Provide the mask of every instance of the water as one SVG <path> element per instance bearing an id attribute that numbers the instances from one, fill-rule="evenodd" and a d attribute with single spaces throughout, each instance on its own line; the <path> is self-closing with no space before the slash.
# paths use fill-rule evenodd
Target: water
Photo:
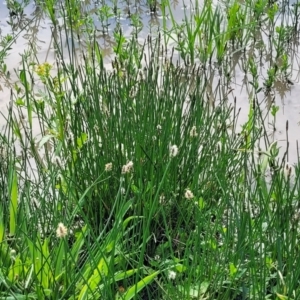
<path id="1" fill-rule="evenodd" d="M 7 116 L 7 108 L 11 98 L 11 89 L 18 80 L 17 74 L 21 68 L 22 55 L 32 47 L 36 49 L 35 53 L 30 53 L 29 57 L 33 60 L 37 59 L 39 63 L 48 62 L 53 63 L 57 58 L 53 42 L 53 36 L 51 30 L 51 22 L 34 3 L 30 3 L 24 10 L 24 15 L 20 18 L 10 18 L 6 3 L 0 2 L 0 31 L 2 36 L 15 33 L 24 28 L 18 36 L 10 51 L 8 56 L 5 60 L 10 76 L 9 80 L 0 77 L 0 110 L 3 115 Z M 300 104 L 298 97 L 300 93 L 299 66 L 299 50 L 297 41 L 292 51 L 293 55 L 291 60 L 292 70 L 290 78 L 292 85 L 276 81 L 274 88 L 274 93 L 268 96 L 262 91 L 258 96 L 262 107 L 269 108 L 271 99 L 280 108 L 276 116 L 275 130 L 272 124 L 273 120 L 270 116 L 266 119 L 265 124 L 269 131 L 270 142 L 277 140 L 283 154 L 287 147 L 287 139 L 289 143 L 288 161 L 295 164 L 298 160 L 296 148 L 296 144 L 299 138 Z M 138 13 L 138 19 L 141 23 L 141 29 L 138 35 L 141 45 L 149 33 L 155 36 L 162 27 L 162 19 L 160 11 L 156 14 L 150 13 L 148 4 L 141 2 L 136 5 L 129 3 L 122 6 L 119 12 L 119 17 L 110 17 L 108 29 L 104 35 L 102 25 L 95 13 L 100 6 L 97 2 L 84 1 L 82 7 L 86 15 L 91 17 L 97 28 L 96 35 L 106 62 L 107 68 L 111 68 L 111 60 L 113 56 L 113 31 L 119 26 L 126 37 L 130 37 L 134 28 L 128 12 L 132 15 Z M 238 123 L 239 127 L 248 120 L 249 104 L 250 97 L 248 87 L 245 83 L 251 81 L 251 76 L 242 72 L 241 61 L 241 55 L 237 52 L 232 54 L 231 60 L 232 79 L 230 84 L 232 91 L 228 96 L 229 102 L 236 98 L 237 108 L 241 108 Z M 265 49 L 260 58 L 257 49 L 247 49 L 246 56 L 253 55 L 256 61 L 260 59 L 259 73 L 260 85 L 267 76 L 267 71 L 270 65 L 268 49 L 268 37 L 262 32 L 258 37 L 259 41 L 266 45 Z M 184 18 L 184 6 L 188 15 L 196 3 L 181 1 L 172 3 L 172 12 L 176 21 L 181 22 Z M 206 93 L 210 94 L 214 91 L 220 77 L 216 70 L 212 77 L 212 82 Z M 291 23 L 290 18 L 277 18 L 277 25 Z M 174 43 L 171 39 L 176 37 L 170 34 L 169 45 L 169 52 Z M 5 117 L 0 116 L 0 128 L 5 125 Z M 215 2 L 215 6 L 220 5 L 224 11 L 225 4 Z M 67 41 L 64 35 L 62 42 L 66 49 Z M 167 28 L 171 28 L 171 18 L 167 22 Z M 288 120 L 288 140 L 285 126 Z M 79 47 L 78 41 L 74 41 L 75 48 Z M 222 95 L 215 95 L 217 102 Z M 62 16 L 58 21 L 63 24 Z M 292 0 L 288 6 L 296 3 Z M 203 6 L 203 1 L 198 5 Z"/>

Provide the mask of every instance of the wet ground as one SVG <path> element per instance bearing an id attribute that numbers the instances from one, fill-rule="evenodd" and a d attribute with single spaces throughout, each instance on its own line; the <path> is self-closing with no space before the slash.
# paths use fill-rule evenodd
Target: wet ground
<path id="1" fill-rule="evenodd" d="M 7 113 L 7 108 L 11 98 L 11 88 L 18 79 L 16 73 L 21 68 L 22 55 L 32 47 L 36 49 L 35 55 L 39 62 L 54 62 L 56 58 L 51 29 L 51 22 L 33 2 L 25 7 L 23 17 L 11 17 L 5 3 L 0 2 L 0 29 L 1 37 L 19 32 L 23 28 L 5 61 L 11 78 L 0 77 L 0 111 L 4 115 L 0 117 L 0 129 L 5 123 L 5 117 Z M 268 95 L 263 91 L 258 95 L 261 106 L 267 109 L 271 101 L 280 108 L 276 116 L 275 131 L 272 118 L 266 119 L 265 125 L 269 128 L 270 142 L 278 139 L 282 155 L 287 147 L 287 140 L 289 144 L 288 161 L 295 164 L 299 158 L 296 149 L 296 142 L 300 137 L 300 102 L 299 97 L 300 93 L 299 62 L 299 42 L 296 41 L 289 53 L 292 53 L 291 58 L 292 71 L 289 78 L 290 82 L 276 81 L 273 92 Z M 156 35 L 162 24 L 162 18 L 158 9 L 157 14 L 150 13 L 149 6 L 142 2 L 137 5 L 124 5 L 118 18 L 113 17 L 109 18 L 108 34 L 103 34 L 101 24 L 94 14 L 100 3 L 93 3 L 85 0 L 84 5 L 86 14 L 90 14 L 99 30 L 96 35 L 107 63 L 107 69 L 111 66 L 110 61 L 113 56 L 112 48 L 113 44 L 112 33 L 119 23 L 125 35 L 129 37 L 133 30 L 132 21 L 128 16 L 137 12 L 140 17 L 142 28 L 138 35 L 142 44 L 148 34 Z M 243 124 L 248 120 L 249 104 L 249 85 L 244 83 L 251 81 L 250 76 L 245 74 L 241 67 L 242 55 L 239 51 L 234 51 L 230 58 L 232 72 L 231 83 L 231 93 L 227 96 L 232 103 L 236 97 L 237 108 L 240 108 L 239 125 Z M 270 65 L 270 60 L 266 51 L 260 55 L 253 54 L 261 62 L 258 69 L 261 82 L 266 78 L 266 73 Z M 214 70 L 212 77 L 211 86 L 208 86 L 207 95 L 217 101 L 224 96 L 214 91 L 220 78 L 218 71 Z M 172 2 L 172 7 L 175 19 L 179 22 L 184 18 L 184 7 L 188 8 L 186 12 L 190 13 L 189 7 L 180 0 Z M 268 44 L 268 37 L 262 33 L 259 38 L 263 43 Z M 288 23 L 289 21 L 278 18 L 278 25 L 282 22 Z M 257 51 L 252 49 L 247 49 L 246 56 L 251 51 Z M 288 120 L 288 137 L 285 129 Z M 62 43 L 66 45 L 67 41 L 63 39 Z M 170 39 L 170 50 L 173 45 Z M 171 21 L 166 26 L 171 27 Z M 289 5 L 295 3 L 290 1 Z M 62 18 L 58 21 L 63 22 Z"/>

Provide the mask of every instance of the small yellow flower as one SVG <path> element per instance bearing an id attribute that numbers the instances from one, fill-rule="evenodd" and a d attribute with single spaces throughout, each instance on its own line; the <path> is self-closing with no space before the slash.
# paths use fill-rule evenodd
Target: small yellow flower
<path id="1" fill-rule="evenodd" d="M 52 67 L 48 62 L 45 62 L 45 63 L 38 65 L 35 70 L 39 77 L 43 80 L 44 80 L 50 76 L 50 72 Z"/>
<path id="2" fill-rule="evenodd" d="M 58 238 L 63 238 L 68 234 L 68 230 L 64 225 L 63 223 L 59 223 L 56 231 L 56 234 Z"/>
<path id="3" fill-rule="evenodd" d="M 45 69 L 43 64 L 39 65 L 36 67 L 36 73 L 40 76 L 45 76 Z"/>

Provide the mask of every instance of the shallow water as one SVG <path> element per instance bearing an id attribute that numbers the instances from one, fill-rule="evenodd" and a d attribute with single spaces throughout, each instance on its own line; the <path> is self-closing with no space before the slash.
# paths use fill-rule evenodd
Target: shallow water
<path id="1" fill-rule="evenodd" d="M 36 57 L 40 63 L 47 62 L 54 62 L 56 58 L 51 29 L 51 21 L 32 3 L 27 6 L 21 19 L 11 18 L 5 3 L 0 2 L 0 28 L 1 36 L 19 31 L 25 24 L 30 23 L 19 35 L 8 56 L 5 60 L 10 74 L 10 79 L 6 81 L 0 77 L 0 109 L 3 116 L 7 115 L 7 107 L 11 99 L 11 88 L 13 83 L 19 81 L 16 73 L 21 67 L 22 60 L 21 55 L 33 45 L 36 50 Z M 274 99 L 274 103 L 280 107 L 276 117 L 276 131 L 271 124 L 272 118 L 267 119 L 265 125 L 270 129 L 270 143 L 277 139 L 282 155 L 286 151 L 287 145 L 286 122 L 288 121 L 288 129 L 289 150 L 287 159 L 291 163 L 296 163 L 298 159 L 296 148 L 296 143 L 299 138 L 300 104 L 298 97 L 300 93 L 299 66 L 299 52 L 298 45 L 296 45 L 291 63 L 293 68 L 290 79 L 294 85 L 283 84 L 278 81 L 275 85 L 275 92 L 267 98 L 263 91 L 258 95 L 262 107 L 268 107 L 268 99 Z M 111 36 L 114 29 L 119 22 L 126 37 L 130 37 L 133 29 L 131 21 L 128 17 L 128 9 L 132 13 L 138 12 L 143 26 L 139 34 L 140 43 L 150 34 L 156 35 L 162 24 L 162 20 L 159 10 L 156 15 L 150 13 L 147 4 L 142 2 L 137 5 L 126 5 L 122 8 L 118 19 L 113 17 L 109 19 L 108 35 L 103 35 L 100 29 L 102 25 L 93 13 L 99 4 L 85 1 L 84 9 L 92 18 L 99 30 L 96 34 L 107 63 L 107 68 L 110 68 L 113 55 L 112 47 L 113 43 Z M 249 74 L 245 75 L 240 66 L 240 59 L 234 61 L 238 53 L 233 53 L 231 61 L 233 76 L 230 85 L 232 91 L 228 96 L 230 103 L 236 97 L 237 109 L 241 108 L 238 122 L 239 126 L 247 122 L 249 109 L 249 92 L 244 82 L 251 81 Z M 173 2 L 172 7 L 175 19 L 179 22 L 184 19 L 184 6 L 188 8 L 187 14 L 194 4 L 184 5 L 184 1 Z M 263 53 L 259 70 L 261 83 L 266 76 L 266 72 L 270 64 L 268 60 L 268 53 Z M 216 70 L 213 76 L 211 87 L 208 87 L 208 95 L 214 90 L 220 77 Z M 0 115 L 0 128 L 5 125 L 5 118 Z M 260 38 L 267 46 L 268 38 L 262 34 Z M 215 100 L 219 101 L 222 95 L 214 94 Z M 284 20 L 280 18 L 276 21 L 280 24 Z M 68 41 L 63 39 L 62 43 L 66 46 Z M 170 40 L 170 49 L 175 44 Z M 172 26 L 170 19 L 166 27 Z M 254 48 L 254 54 L 258 60 L 257 52 Z M 248 56 L 252 49 L 247 49 Z M 292 1 L 288 4 L 292 5 L 296 1 Z M 79 43 L 75 41 L 75 48 Z M 12 22 L 10 26 L 7 22 Z M 63 22 L 62 18 L 58 21 Z M 288 18 L 285 23 L 289 22 Z"/>

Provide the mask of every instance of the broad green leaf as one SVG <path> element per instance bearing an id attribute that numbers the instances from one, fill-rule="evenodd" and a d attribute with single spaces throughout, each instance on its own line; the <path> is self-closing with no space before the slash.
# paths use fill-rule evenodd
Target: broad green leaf
<path id="1" fill-rule="evenodd" d="M 2 204 L 0 204 L 0 243 L 2 243 L 5 235 L 5 226 L 3 220 L 4 222 L 3 215 L 3 209 Z M 1 203 L 3 203 L 1 200 L 0 198 Z"/>
<path id="2" fill-rule="evenodd" d="M 25 104 L 26 103 L 22 100 L 24 99 L 18 98 L 15 103 L 16 103 L 17 106 L 24 106 Z"/>
<path id="3" fill-rule="evenodd" d="M 128 201 L 124 204 L 122 208 L 119 212 L 117 217 L 117 221 L 118 219 L 120 223 L 118 224 L 120 224 L 127 212 L 130 208 L 132 206 L 133 202 L 134 201 L 130 200 Z M 126 219 L 124 222 L 126 223 Z"/>
<path id="4" fill-rule="evenodd" d="M 281 300 L 285 300 L 290 299 L 286 296 L 278 293 L 276 293 L 277 297 Z"/>
<path id="5" fill-rule="evenodd" d="M 184 272 L 186 269 L 186 267 L 181 264 L 177 264 L 175 267 L 176 271 L 180 273 Z"/>
<path id="6" fill-rule="evenodd" d="M 192 286 L 189 291 L 189 295 L 191 298 L 200 299 L 201 295 L 204 295 L 207 291 L 209 286 L 209 282 L 205 281 L 201 283 L 200 286 Z M 179 285 L 178 288 L 179 291 L 183 293 L 186 293 L 186 287 L 181 285 Z"/>
<path id="7" fill-rule="evenodd" d="M 233 263 L 231 263 L 229 264 L 230 276 L 234 276 L 237 272 L 237 269 Z"/>
<path id="8" fill-rule="evenodd" d="M 83 145 L 87 140 L 88 139 L 88 135 L 85 133 L 81 133 L 81 136 L 77 138 L 77 145 L 79 149 L 81 149 Z"/>
<path id="9" fill-rule="evenodd" d="M 8 291 L 10 289 L 11 283 L 3 273 L 3 272 L 0 268 L 0 285 L 5 287 Z"/>
<path id="10" fill-rule="evenodd" d="M 36 242 L 31 244 L 28 240 L 29 249 L 31 252 L 32 257 L 31 257 L 34 268 L 34 273 L 41 287 L 42 288 L 47 289 L 49 284 L 49 280 L 50 280 L 49 276 L 51 272 L 50 271 L 49 262 L 50 264 L 49 258 L 48 239 L 45 239 L 44 243 L 42 245 L 40 235 L 36 235 Z"/>
<path id="11" fill-rule="evenodd" d="M 108 270 L 107 259 L 104 257 L 102 257 L 97 267 L 93 272 L 92 276 L 89 279 L 87 283 L 83 287 L 80 293 L 78 298 L 79 300 L 84 299 L 91 293 L 95 292 L 97 290 L 100 283 L 103 277 L 105 277 L 104 278 L 108 276 Z"/>
<path id="12" fill-rule="evenodd" d="M 128 278 L 133 275 L 139 270 L 137 269 L 133 269 L 131 270 L 130 270 L 123 272 L 116 273 L 114 276 L 114 281 L 118 281 Z"/>
<path id="13" fill-rule="evenodd" d="M 198 205 L 200 210 L 203 210 L 205 208 L 206 204 L 206 203 L 202 197 L 200 197 L 198 201 Z"/>
<path id="14" fill-rule="evenodd" d="M 129 222 L 134 219 L 142 218 L 143 217 L 136 216 L 132 216 L 127 218 L 123 221 L 123 230 L 125 230 Z"/>
<path id="15" fill-rule="evenodd" d="M 10 230 L 9 232 L 11 236 L 15 234 L 17 222 L 17 216 L 18 196 L 18 188 L 17 175 L 15 169 L 13 172 L 13 176 L 11 190 L 10 204 L 9 208 L 10 220 Z"/>
<path id="16" fill-rule="evenodd" d="M 76 235 L 76 240 L 72 247 L 71 252 L 71 257 L 72 261 L 76 263 L 78 260 L 79 254 L 82 247 L 84 245 L 85 237 L 88 233 L 88 228 L 86 224 L 82 229 L 81 232 Z"/>
<path id="17" fill-rule="evenodd" d="M 106 247 L 105 250 L 107 254 L 109 253 L 114 249 L 115 245 L 115 240 L 111 241 Z"/>
<path id="18" fill-rule="evenodd" d="M 11 250 L 8 245 L 6 241 L 0 243 L 0 269 L 3 268 L 8 268 L 12 263 L 11 255 L 10 252 Z"/>
<path id="19" fill-rule="evenodd" d="M 14 296 L 6 296 L 8 297 L 4 296 L 6 297 L 1 299 L 10 300 L 24 300 L 33 299 L 37 299 L 37 296 L 36 298 L 32 297 L 24 296 L 26 295 L 16 294 L 15 292 Z"/>
<path id="20" fill-rule="evenodd" d="M 124 293 L 123 298 L 125 300 L 129 300 L 133 298 L 144 288 L 153 281 L 156 276 L 161 272 L 159 271 L 157 271 L 145 277 L 145 278 L 141 280 L 135 285 L 131 287 Z"/>
<path id="21" fill-rule="evenodd" d="M 14 282 L 20 279 L 22 279 L 23 275 L 23 263 L 19 256 L 17 256 L 13 264 L 9 270 L 8 277 L 8 279 L 12 282 Z"/>
<path id="22" fill-rule="evenodd" d="M 21 70 L 20 73 L 19 78 L 21 82 L 24 86 L 27 86 L 26 74 L 25 70 Z"/>
<path id="23" fill-rule="evenodd" d="M 44 289 L 48 289 L 49 287 L 49 283 L 51 283 L 51 273 L 49 264 L 51 260 L 50 261 L 50 256 L 48 244 L 48 239 L 45 239 L 45 240 L 42 246 L 42 251 L 41 258 L 43 263 L 42 272 L 42 285 Z"/>

